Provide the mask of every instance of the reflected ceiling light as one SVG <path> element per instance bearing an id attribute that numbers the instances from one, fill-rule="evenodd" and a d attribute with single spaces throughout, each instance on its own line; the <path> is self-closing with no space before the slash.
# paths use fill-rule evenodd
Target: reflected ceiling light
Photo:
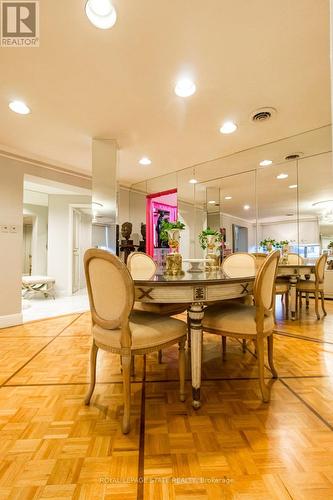
<path id="1" fill-rule="evenodd" d="M 194 184 L 198 183 L 198 180 L 194 178 L 193 178 L 189 180 L 189 183 Z"/>
<path id="2" fill-rule="evenodd" d="M 225 199 L 226 200 L 230 200 L 233 198 L 230 196 L 225 196 L 224 200 Z"/>
<path id="3" fill-rule="evenodd" d="M 315 207 L 325 208 L 332 207 L 333 205 L 333 200 L 332 200 L 328 199 L 330 200 L 325 200 L 313 203 L 312 206 Z"/>
<path id="4" fill-rule="evenodd" d="M 22 115 L 26 115 L 30 113 L 31 113 L 31 111 L 29 107 L 22 101 L 14 100 L 9 103 L 9 108 L 14 112 Z"/>
<path id="5" fill-rule="evenodd" d="M 289 188 L 290 189 L 294 189 L 298 187 L 298 185 L 297 184 L 293 184 L 288 186 Z"/>
<path id="6" fill-rule="evenodd" d="M 274 162 L 271 160 L 263 160 L 258 164 L 263 167 L 271 165 Z"/>
<path id="7" fill-rule="evenodd" d="M 117 19 L 116 11 L 112 4 L 110 0 L 87 0 L 85 8 L 86 14 L 91 23 L 96 27 L 102 29 L 108 29 L 112 27 L 115 23 Z"/>
<path id="8" fill-rule="evenodd" d="M 250 208 L 250 206 L 248 205 L 244 205 L 243 209 L 244 207 L 244 210 L 249 210 Z"/>
<path id="9" fill-rule="evenodd" d="M 98 202 L 93 201 L 92 204 L 92 205 L 100 207 L 103 207 L 103 204 Z"/>
<path id="10" fill-rule="evenodd" d="M 237 130 L 237 126 L 234 122 L 230 121 L 228 121 L 224 123 L 220 129 L 220 132 L 223 134 L 230 134 L 236 131 Z"/>
<path id="11" fill-rule="evenodd" d="M 216 204 L 216 201 L 215 200 L 211 200 L 207 202 L 210 204 Z"/>
<path id="12" fill-rule="evenodd" d="M 146 166 L 151 164 L 152 162 L 148 157 L 144 157 L 139 160 L 139 164 Z"/>
<path id="13" fill-rule="evenodd" d="M 174 90 L 177 96 L 182 97 L 188 97 L 192 95 L 196 92 L 196 86 L 194 82 L 188 78 L 182 78 L 177 82 Z"/>
<path id="14" fill-rule="evenodd" d="M 278 175 L 277 176 L 276 178 L 280 180 L 288 178 L 288 174 L 282 173 Z"/>

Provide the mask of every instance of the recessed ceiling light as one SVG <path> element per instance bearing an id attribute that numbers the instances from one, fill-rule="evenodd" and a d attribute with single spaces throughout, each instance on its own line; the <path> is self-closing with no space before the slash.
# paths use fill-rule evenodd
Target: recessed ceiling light
<path id="1" fill-rule="evenodd" d="M 16 101 L 12 101 L 9 103 L 9 107 L 13 112 L 24 115 L 31 113 L 31 111 L 29 107 L 22 101 L 14 100 Z"/>
<path id="2" fill-rule="evenodd" d="M 215 200 L 211 200 L 207 202 L 210 204 L 216 204 L 216 201 Z"/>
<path id="3" fill-rule="evenodd" d="M 236 131 L 237 130 L 237 126 L 234 122 L 230 121 L 228 121 L 224 123 L 220 129 L 220 132 L 223 134 L 230 134 Z"/>
<path id="4" fill-rule="evenodd" d="M 102 29 L 108 29 L 112 27 L 115 23 L 117 19 L 116 11 L 112 4 L 110 0 L 87 0 L 85 8 L 86 14 L 91 23 L 96 27 Z"/>
<path id="5" fill-rule="evenodd" d="M 193 178 L 189 180 L 189 183 L 194 184 L 198 183 L 198 181 L 194 178 Z"/>
<path id="6" fill-rule="evenodd" d="M 322 201 L 316 202 L 311 205 L 314 206 L 318 206 L 326 208 L 329 207 L 333 206 L 333 200 L 324 200 Z"/>
<path id="7" fill-rule="evenodd" d="M 288 174 L 282 173 L 276 176 L 276 178 L 280 180 L 288 178 Z"/>
<path id="8" fill-rule="evenodd" d="M 291 184 L 293 185 L 289 185 L 289 189 L 294 189 L 298 187 L 298 185 L 296 184 Z"/>
<path id="9" fill-rule="evenodd" d="M 230 200 L 233 198 L 230 196 L 225 196 L 224 200 L 225 199 L 226 200 Z"/>
<path id="10" fill-rule="evenodd" d="M 250 206 L 248 205 L 244 205 L 243 209 L 244 207 L 244 210 L 249 210 L 250 208 Z"/>
<path id="11" fill-rule="evenodd" d="M 92 204 L 92 205 L 100 207 L 103 207 L 103 204 L 102 203 L 93 201 Z"/>
<path id="12" fill-rule="evenodd" d="M 148 157 L 144 157 L 140 159 L 139 162 L 142 165 L 146 166 L 151 164 L 152 162 Z"/>
<path id="13" fill-rule="evenodd" d="M 177 96 L 182 97 L 188 97 L 192 95 L 196 92 L 196 86 L 194 82 L 188 78 L 181 78 L 176 84 L 175 89 L 174 89 Z"/>
<path id="14" fill-rule="evenodd" d="M 264 167 L 267 166 L 271 165 L 274 162 L 271 160 L 262 160 L 259 164 L 259 165 Z"/>

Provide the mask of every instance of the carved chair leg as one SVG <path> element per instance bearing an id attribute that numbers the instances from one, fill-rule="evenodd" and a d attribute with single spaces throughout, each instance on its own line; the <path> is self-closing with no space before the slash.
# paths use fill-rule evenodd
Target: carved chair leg
<path id="1" fill-rule="evenodd" d="M 85 398 L 85 405 L 89 405 L 95 387 L 96 379 L 96 361 L 98 350 L 98 348 L 94 340 L 93 342 L 90 354 L 90 386 L 88 390 L 88 392 Z"/>
<path id="2" fill-rule="evenodd" d="M 306 293 L 306 309 L 309 309 L 309 293 Z"/>
<path id="3" fill-rule="evenodd" d="M 264 366 L 264 343 L 263 338 L 258 337 L 257 340 L 257 358 L 259 373 L 259 383 L 262 395 L 262 399 L 264 403 L 269 401 L 269 393 L 265 383 L 264 376 L 265 367 Z"/>
<path id="4" fill-rule="evenodd" d="M 246 348 L 247 344 L 246 339 L 242 339 L 242 352 L 245 353 L 246 353 Z"/>
<path id="5" fill-rule="evenodd" d="M 191 334 L 190 321 L 189 312 L 187 312 L 187 331 L 188 329 L 187 336 L 187 343 L 188 351 L 191 351 Z"/>
<path id="6" fill-rule="evenodd" d="M 289 317 L 289 290 L 285 295 L 285 309 L 286 319 L 290 318 Z"/>
<path id="7" fill-rule="evenodd" d="M 268 355 L 268 361 L 273 377 L 274 378 L 278 378 L 278 375 L 274 365 L 273 352 L 273 334 L 271 334 L 271 335 L 267 337 Z"/>
<path id="8" fill-rule="evenodd" d="M 301 310 L 303 305 L 302 300 L 303 296 L 302 298 L 302 292 L 300 291 L 298 292 L 299 298 L 299 309 Z"/>
<path id="9" fill-rule="evenodd" d="M 158 353 L 158 363 L 161 364 L 162 364 L 162 350 L 159 350 Z"/>
<path id="10" fill-rule="evenodd" d="M 222 360 L 225 360 L 226 358 L 227 341 L 227 340 L 226 336 L 222 336 Z"/>
<path id="11" fill-rule="evenodd" d="M 125 435 L 130 431 L 130 417 L 131 395 L 131 383 L 130 379 L 131 365 L 131 354 L 126 356 L 122 356 L 123 380 L 123 392 L 124 410 L 122 426 L 122 431 Z"/>
<path id="12" fill-rule="evenodd" d="M 185 344 L 186 340 L 184 339 L 179 342 L 179 361 L 178 359 L 179 367 L 180 391 L 180 401 L 184 402 L 185 400 L 185 373 L 186 369 L 185 360 Z"/>
<path id="13" fill-rule="evenodd" d="M 135 374 L 135 356 L 132 356 L 131 361 L 131 369 L 130 367 L 131 374 L 130 372 L 131 376 L 133 376 L 134 378 Z"/>
<path id="14" fill-rule="evenodd" d="M 325 298 L 324 293 L 322 290 L 320 293 L 321 296 L 321 300 L 322 310 L 325 317 L 327 314 L 325 307 Z"/>
<path id="15" fill-rule="evenodd" d="M 318 320 L 320 320 L 319 307 L 319 301 L 318 292 L 316 289 L 314 293 L 315 297 L 315 312 Z"/>

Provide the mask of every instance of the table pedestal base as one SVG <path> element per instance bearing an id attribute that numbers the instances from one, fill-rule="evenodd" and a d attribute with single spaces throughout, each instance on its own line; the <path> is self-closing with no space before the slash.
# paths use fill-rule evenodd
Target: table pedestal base
<path id="1" fill-rule="evenodd" d="M 189 312 L 191 344 L 191 364 L 192 386 L 192 405 L 194 409 L 200 408 L 201 404 L 200 397 L 201 375 L 202 353 L 202 339 L 203 335 L 202 326 L 202 320 L 204 316 L 203 309 L 203 303 L 192 303 Z"/>

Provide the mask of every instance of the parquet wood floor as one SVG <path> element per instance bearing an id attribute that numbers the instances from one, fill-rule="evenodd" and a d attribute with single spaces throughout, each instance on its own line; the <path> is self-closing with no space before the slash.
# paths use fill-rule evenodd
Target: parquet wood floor
<path id="1" fill-rule="evenodd" d="M 84 407 L 83 400 L 88 381 L 88 359 L 91 340 L 89 313 L 65 316 L 6 329 L 0 331 L 0 499 L 167 499 L 296 499 L 333 498 L 333 302 L 327 301 L 328 317 L 318 322 L 311 309 L 294 322 L 284 320 L 278 308 L 278 332 L 275 336 L 275 361 L 279 375 L 279 380 L 270 381 L 270 372 L 266 368 L 266 376 L 271 388 L 271 404 L 262 404 L 256 378 L 258 374 L 252 346 L 243 355 L 239 342 L 228 338 L 227 359 L 222 364 L 220 338 L 205 333 L 202 394 L 202 408 L 195 412 L 191 405 L 191 390 L 188 372 L 186 403 L 178 402 L 177 348 L 171 348 L 163 351 L 163 363 L 158 365 L 156 353 L 136 360 L 136 372 L 132 385 L 132 404 L 131 433 L 125 437 L 121 432 L 122 389 L 119 359 L 110 353 L 99 352 L 98 381 L 91 407 Z"/>

